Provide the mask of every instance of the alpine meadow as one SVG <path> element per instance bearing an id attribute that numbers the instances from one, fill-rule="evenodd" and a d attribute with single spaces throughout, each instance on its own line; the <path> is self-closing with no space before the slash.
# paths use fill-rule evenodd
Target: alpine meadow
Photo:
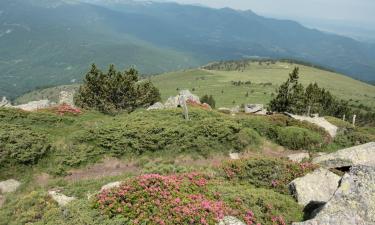
<path id="1" fill-rule="evenodd" d="M 287 0 L 281 2 L 244 0 L 223 1 L 165 0 L 1 0 L 0 8 L 0 225 L 290 225 L 375 225 L 375 48 L 373 34 L 375 4 L 372 0 L 325 1 L 303 2 Z"/>

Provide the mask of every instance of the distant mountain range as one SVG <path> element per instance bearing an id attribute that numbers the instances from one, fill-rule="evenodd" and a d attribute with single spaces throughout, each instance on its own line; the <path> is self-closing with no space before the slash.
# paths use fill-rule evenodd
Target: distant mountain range
<path id="1" fill-rule="evenodd" d="M 375 45 L 360 42 L 344 37 L 306 28 L 293 21 L 269 19 L 257 15 L 250 11 L 239 11 L 227 8 L 219 9 L 170 3 L 142 2 L 127 0 L 80 0 L 0 0 L 0 95 L 14 97 L 35 87 L 73 82 L 80 80 L 91 63 L 95 62 L 102 66 L 113 63 L 122 68 L 134 65 L 144 73 L 156 73 L 201 65 L 212 61 L 255 57 L 290 58 L 312 62 L 365 81 L 375 80 Z"/>

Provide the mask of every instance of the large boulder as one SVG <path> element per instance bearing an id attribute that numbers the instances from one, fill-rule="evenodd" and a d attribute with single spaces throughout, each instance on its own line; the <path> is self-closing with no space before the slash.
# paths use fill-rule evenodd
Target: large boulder
<path id="1" fill-rule="evenodd" d="M 320 156 L 314 159 L 312 163 L 321 165 L 322 167 L 331 168 L 337 168 L 350 167 L 356 165 L 360 165 L 375 166 L 375 142 L 371 142 L 369 143 L 349 148 L 343 149 L 333 153 Z"/>
<path id="2" fill-rule="evenodd" d="M 308 174 L 303 177 L 298 178 L 294 180 L 289 184 L 289 188 L 291 193 L 297 200 L 299 204 L 305 207 L 309 204 L 318 204 L 327 202 L 333 195 L 337 189 L 339 185 L 340 177 L 326 169 L 320 168 L 311 173 Z"/>
<path id="3" fill-rule="evenodd" d="M 375 225 L 375 167 L 361 166 L 356 166 L 351 168 L 350 172 L 344 175 L 341 181 L 340 187 L 337 190 L 332 198 L 318 211 L 313 219 L 299 223 L 293 223 L 293 225 Z"/>
<path id="4" fill-rule="evenodd" d="M 225 217 L 221 220 L 219 221 L 218 225 L 246 225 L 245 223 L 235 217 L 231 216 L 227 216 Z"/>
<path id="5" fill-rule="evenodd" d="M 4 181 L 0 182 L 0 193 L 10 193 L 14 192 L 18 189 L 21 184 L 19 181 L 12 179 L 11 179 Z"/>
<path id="6" fill-rule="evenodd" d="M 49 196 L 55 201 L 57 202 L 59 206 L 65 206 L 76 199 L 75 197 L 69 197 L 63 194 L 58 191 L 56 191 L 52 190 L 48 192 Z"/>
<path id="7" fill-rule="evenodd" d="M 15 106 L 12 107 L 20 109 L 27 111 L 35 111 L 35 110 L 47 108 L 53 105 L 49 100 L 42 100 L 38 101 L 33 101 L 26 104 L 19 105 Z"/>

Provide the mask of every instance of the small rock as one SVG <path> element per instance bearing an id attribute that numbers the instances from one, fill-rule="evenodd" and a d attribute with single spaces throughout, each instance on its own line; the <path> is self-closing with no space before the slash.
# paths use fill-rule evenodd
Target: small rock
<path id="1" fill-rule="evenodd" d="M 9 101 L 8 101 L 6 97 L 2 97 L 2 100 L 0 102 L 0 107 L 10 107 L 11 105 Z"/>
<path id="2" fill-rule="evenodd" d="M 350 172 L 344 175 L 340 183 L 341 183 L 334 195 L 316 214 L 315 218 L 301 223 L 293 223 L 293 225 L 375 225 L 375 167 L 361 166 L 356 166 L 351 168 Z"/>
<path id="3" fill-rule="evenodd" d="M 73 201 L 77 198 L 73 197 L 69 197 L 65 195 L 60 193 L 57 191 L 50 191 L 48 192 L 52 199 L 56 201 L 57 202 L 59 206 L 65 206 L 72 201 Z"/>
<path id="4" fill-rule="evenodd" d="M 309 159 L 310 158 L 309 153 L 295 153 L 297 154 L 292 154 L 287 156 L 290 161 L 291 159 L 291 161 L 300 163 L 301 162 L 305 159 Z"/>
<path id="5" fill-rule="evenodd" d="M 357 165 L 375 166 L 375 142 L 371 142 L 369 143 L 340 150 L 336 152 L 318 157 L 312 160 L 314 164 L 318 164 L 326 168 L 336 168 L 349 167 Z"/>
<path id="6" fill-rule="evenodd" d="M 225 217 L 221 220 L 219 221 L 218 225 L 246 225 L 245 223 L 235 217 L 231 216 L 227 216 Z"/>
<path id="7" fill-rule="evenodd" d="M 303 177 L 298 178 L 294 180 L 289 184 L 289 188 L 291 193 L 297 200 L 300 205 L 306 206 L 312 202 L 319 203 L 323 203 L 328 201 L 332 197 L 334 193 L 337 189 L 339 185 L 340 177 L 326 169 L 321 168 L 314 171 L 314 172 L 310 173 Z"/>
<path id="8" fill-rule="evenodd" d="M 101 187 L 101 191 L 106 190 L 108 190 L 114 188 L 120 187 L 121 183 L 121 182 L 118 181 L 116 182 L 109 183 Z"/>
<path id="9" fill-rule="evenodd" d="M 161 110 L 165 108 L 163 104 L 161 102 L 157 102 L 151 106 L 147 108 L 148 111 L 153 110 Z"/>
<path id="10" fill-rule="evenodd" d="M 229 156 L 232 160 L 236 160 L 240 159 L 240 157 L 239 153 L 230 153 Z"/>
<path id="11" fill-rule="evenodd" d="M 229 114 L 231 113 L 231 109 L 223 107 L 219 107 L 221 108 L 218 108 L 218 111 L 222 113 Z"/>
<path id="12" fill-rule="evenodd" d="M 19 181 L 12 179 L 11 179 L 4 181 L 0 182 L 0 193 L 10 193 L 14 192 L 18 189 L 21 184 Z"/>

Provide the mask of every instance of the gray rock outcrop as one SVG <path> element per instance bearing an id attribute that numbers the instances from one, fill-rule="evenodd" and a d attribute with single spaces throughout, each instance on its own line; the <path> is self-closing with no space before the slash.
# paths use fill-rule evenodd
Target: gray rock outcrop
<path id="1" fill-rule="evenodd" d="M 291 193 L 297 200 L 299 204 L 305 207 L 309 204 L 325 203 L 331 198 L 337 189 L 339 185 L 340 177 L 326 169 L 320 168 L 311 173 L 308 174 L 303 177 L 298 178 L 294 180 L 289 184 L 289 188 Z"/>
<path id="2" fill-rule="evenodd" d="M 193 102 L 198 103 L 200 104 L 201 102 L 200 103 L 200 98 L 196 95 L 192 94 L 189 90 L 184 90 L 180 91 L 179 95 L 185 97 L 186 102 L 187 101 L 189 100 Z"/>
<path id="3" fill-rule="evenodd" d="M 322 167 L 331 168 L 337 168 L 348 167 L 352 166 L 359 165 L 375 166 L 375 142 L 371 142 L 366 144 L 340 150 L 336 152 L 329 154 L 323 155 L 313 159 L 313 163 L 321 165 Z"/>
<path id="4" fill-rule="evenodd" d="M 264 105 L 262 104 L 246 104 L 244 108 L 246 114 L 247 112 L 247 114 L 256 113 L 262 111 L 264 109 Z"/>
<path id="5" fill-rule="evenodd" d="M 219 225 L 246 225 L 245 223 L 235 217 L 231 216 L 227 216 L 223 218 L 218 224 Z"/>
<path id="6" fill-rule="evenodd" d="M 39 101 L 33 101 L 26 104 L 19 105 L 15 106 L 12 107 L 15 108 L 21 109 L 27 111 L 35 111 L 35 110 L 47 108 L 53 105 L 49 100 L 41 100 Z"/>
<path id="7" fill-rule="evenodd" d="M 367 166 L 356 166 L 351 168 L 350 172 L 344 175 L 341 181 L 340 187 L 337 190 L 332 198 L 318 211 L 313 219 L 304 222 L 296 223 L 292 225 L 375 225 L 375 168 Z"/>
<path id="8" fill-rule="evenodd" d="M 11 179 L 4 181 L 0 182 L 0 193 L 10 193 L 14 192 L 18 189 L 21 184 L 19 181 L 12 179 Z"/>
<path id="9" fill-rule="evenodd" d="M 165 108 L 170 109 L 177 108 L 179 105 L 179 97 L 177 96 L 173 97 L 169 97 L 165 103 L 164 106 Z"/>

